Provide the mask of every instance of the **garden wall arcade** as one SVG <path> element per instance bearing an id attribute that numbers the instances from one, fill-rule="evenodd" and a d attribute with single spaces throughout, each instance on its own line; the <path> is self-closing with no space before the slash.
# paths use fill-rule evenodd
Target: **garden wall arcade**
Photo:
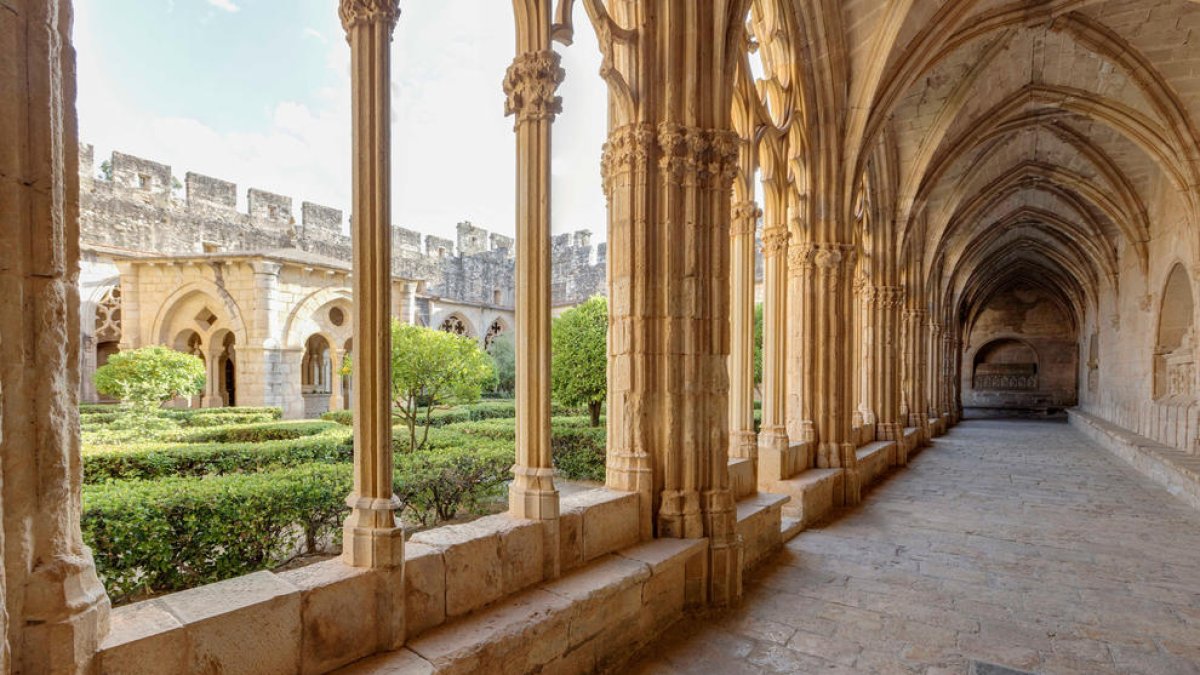
<path id="1" fill-rule="evenodd" d="M 1022 406 L 1029 391 L 1069 406 L 1080 426 L 1152 438 L 1163 448 L 1194 455 L 1200 425 L 1195 362 L 1196 277 L 1200 260 L 1200 72 L 1185 36 L 1200 29 L 1200 4 L 1186 0 L 967 0 L 950 3 L 873 0 L 585 0 L 577 13 L 571 1 L 514 0 L 517 53 L 503 80 L 505 111 L 514 117 L 517 158 L 514 323 L 517 340 L 517 445 L 508 513 L 419 533 L 406 542 L 392 489 L 388 322 L 394 311 L 390 213 L 390 48 L 399 10 L 396 0 L 340 0 L 353 80 L 353 260 L 351 266 L 355 471 L 341 559 L 277 574 L 264 572 L 111 610 L 79 532 L 78 152 L 69 0 L 0 0 L 0 64 L 0 238 L 0 312 L 13 322 L 0 339 L 3 558 L 0 669 L 18 672 L 236 672 L 249 661 L 261 672 L 327 672 L 376 653 L 378 666 L 585 672 L 614 665 L 691 607 L 735 604 L 754 563 L 834 507 L 867 498 L 869 484 L 958 419 L 970 396 Z M 597 32 L 609 94 L 609 135 L 601 159 L 608 206 L 609 381 L 607 487 L 564 498 L 555 487 L 549 440 L 551 134 L 563 73 L 554 50 L 584 28 Z M 762 426 L 753 429 L 754 241 L 760 220 L 764 263 Z"/>

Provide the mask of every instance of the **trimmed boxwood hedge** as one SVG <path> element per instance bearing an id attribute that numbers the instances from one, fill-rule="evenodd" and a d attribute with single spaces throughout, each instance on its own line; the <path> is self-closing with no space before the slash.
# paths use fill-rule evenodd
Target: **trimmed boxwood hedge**
<path id="1" fill-rule="evenodd" d="M 268 441 L 296 439 L 335 430 L 345 430 L 342 426 L 333 422 L 321 420 L 301 420 L 297 421 L 271 422 L 244 424 L 235 424 L 197 428 L 172 434 L 171 440 L 186 443 L 256 443 Z"/>
<path id="2" fill-rule="evenodd" d="M 259 442 L 190 444 L 162 443 L 85 447 L 82 455 L 85 484 L 118 479 L 146 479 L 254 472 L 315 462 L 348 462 L 353 457 L 350 430 L 332 424 L 333 429 L 322 433 L 295 439 Z"/>
<path id="3" fill-rule="evenodd" d="M 84 486 L 82 525 L 85 542 L 91 547 L 99 573 L 114 601 L 126 601 L 150 593 L 171 592 L 279 565 L 299 553 L 313 553 L 337 548 L 346 511 L 345 499 L 351 488 L 352 465 L 347 462 L 307 464 L 263 473 L 115 481 Z M 420 451 L 396 457 L 395 492 L 411 518 L 425 525 L 452 518 L 463 510 L 477 510 L 485 501 L 502 498 L 512 461 L 512 448 L 499 443 L 477 443 L 468 447 Z"/>

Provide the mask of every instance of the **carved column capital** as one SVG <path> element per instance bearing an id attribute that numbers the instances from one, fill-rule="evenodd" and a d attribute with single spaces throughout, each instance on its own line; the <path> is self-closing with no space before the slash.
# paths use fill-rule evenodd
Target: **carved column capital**
<path id="1" fill-rule="evenodd" d="M 904 287 L 898 286 L 872 286 L 867 293 L 867 301 L 878 306 L 889 309 L 898 309 L 903 306 L 906 294 Z"/>
<path id="2" fill-rule="evenodd" d="M 762 211 L 754 200 L 734 203 L 731 210 L 731 235 L 735 236 L 742 235 L 753 235 L 757 228 L 758 219 L 762 216 Z"/>
<path id="3" fill-rule="evenodd" d="M 763 253 L 764 257 L 773 257 L 783 255 L 788 249 L 788 245 L 790 238 L 790 232 L 784 227 L 768 227 L 763 234 Z"/>
<path id="4" fill-rule="evenodd" d="M 338 16 L 347 35 L 358 25 L 386 21 L 389 28 L 389 34 L 394 29 L 400 15 L 399 0 L 340 0 Z"/>
<path id="5" fill-rule="evenodd" d="M 562 111 L 562 98 L 554 94 L 566 73 L 560 66 L 561 57 L 551 49 L 519 54 L 507 69 L 503 82 L 503 89 L 505 93 L 505 115 L 515 115 L 515 126 L 530 121 L 553 120 L 556 115 Z"/>
<path id="6" fill-rule="evenodd" d="M 602 149 L 601 170 L 603 187 L 606 195 L 610 195 L 616 177 L 636 171 L 642 172 L 646 170 L 656 138 L 656 132 L 653 125 L 646 123 L 635 123 L 622 126 L 612 130 Z"/>
<path id="7" fill-rule="evenodd" d="M 792 241 L 788 251 L 788 263 L 789 271 L 792 276 L 798 276 L 806 273 L 812 269 L 814 263 L 813 258 L 814 249 L 811 243 Z"/>

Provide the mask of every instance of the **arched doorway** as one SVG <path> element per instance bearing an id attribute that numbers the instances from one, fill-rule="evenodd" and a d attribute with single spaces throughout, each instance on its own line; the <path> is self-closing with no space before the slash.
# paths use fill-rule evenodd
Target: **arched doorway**
<path id="1" fill-rule="evenodd" d="M 171 347 L 177 351 L 196 356 L 206 365 L 206 380 L 212 377 L 203 348 L 203 340 L 199 333 L 193 330 L 184 330 L 177 335 Z M 177 399 L 173 404 L 181 407 L 194 408 L 202 407 L 204 395 L 197 395 L 190 397 Z M 206 382 L 206 392 L 211 384 Z"/>
<path id="2" fill-rule="evenodd" d="M 318 417 L 329 410 L 333 379 L 332 347 L 327 339 L 318 334 L 313 334 L 306 342 L 301 371 L 301 389 L 304 400 L 304 413 L 306 417 Z"/>
<path id="3" fill-rule="evenodd" d="M 1171 398 L 1187 398 L 1192 395 L 1195 372 L 1194 365 L 1194 302 L 1190 277 L 1182 264 L 1175 264 L 1168 275 L 1163 292 L 1155 347 L 1153 355 L 1153 395 L 1155 399 Z"/>
<path id="4" fill-rule="evenodd" d="M 220 352 L 216 360 L 216 371 L 218 379 L 217 386 L 217 393 L 220 397 L 221 405 L 233 407 L 237 405 L 236 366 L 235 336 L 230 332 L 226 332 L 221 342 Z"/>

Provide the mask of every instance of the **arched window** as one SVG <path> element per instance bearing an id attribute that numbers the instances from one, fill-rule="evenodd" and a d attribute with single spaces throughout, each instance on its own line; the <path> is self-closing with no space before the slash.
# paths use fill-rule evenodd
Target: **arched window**
<path id="1" fill-rule="evenodd" d="M 493 340 L 505 331 L 505 327 L 499 318 L 498 318 L 491 323 L 485 336 L 484 343 L 485 349 L 489 349 Z"/>
<path id="2" fill-rule="evenodd" d="M 460 315 L 456 314 L 452 314 L 443 320 L 439 328 L 440 330 L 463 336 L 470 336 L 470 331 L 466 323 Z"/>
<path id="3" fill-rule="evenodd" d="M 122 335 L 121 312 L 121 287 L 117 285 L 107 290 L 97 304 L 94 328 L 94 336 L 97 342 L 119 342 Z"/>
<path id="4" fill-rule="evenodd" d="M 1169 274 L 1163 291 L 1155 349 L 1153 355 L 1153 395 L 1155 399 L 1167 397 L 1190 397 L 1193 391 L 1194 367 L 1194 300 L 1189 276 L 1182 265 L 1176 264 Z"/>
<path id="5" fill-rule="evenodd" d="M 322 394 L 327 395 L 332 391 L 333 371 L 331 348 L 327 340 L 320 335 L 313 335 L 307 340 L 305 352 L 302 362 L 301 381 L 303 394 Z"/>

